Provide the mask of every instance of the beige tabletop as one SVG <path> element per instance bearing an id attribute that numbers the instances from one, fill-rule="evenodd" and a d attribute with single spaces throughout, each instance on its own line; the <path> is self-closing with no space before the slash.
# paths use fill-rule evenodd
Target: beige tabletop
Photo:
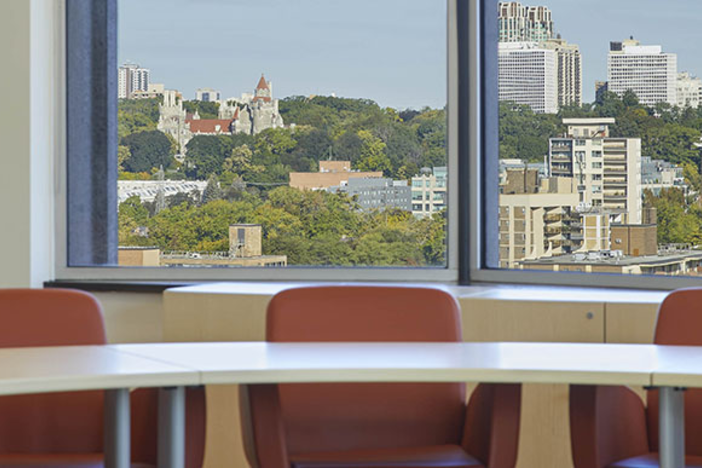
<path id="1" fill-rule="evenodd" d="M 108 346 L 70 346 L 64 347 L 9 348 L 0 349 L 0 395 L 5 395 L 101 389 L 195 385 L 199 383 L 199 373 L 176 365 L 115 351 Z"/>
<path id="2" fill-rule="evenodd" d="M 595 384 L 610 385 L 650 385 L 652 372 L 674 356 L 661 354 L 660 347 L 649 345 L 585 344 L 557 343 L 283 343 L 246 342 L 242 343 L 197 343 L 118 345 L 110 346 L 116 350 L 200 371 L 203 384 L 232 384 L 314 382 L 406 382 L 410 381 L 443 382 L 449 381 Z"/>

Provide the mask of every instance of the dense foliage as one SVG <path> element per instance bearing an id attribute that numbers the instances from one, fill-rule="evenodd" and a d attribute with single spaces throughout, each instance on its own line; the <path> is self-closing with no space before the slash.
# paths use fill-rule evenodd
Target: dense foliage
<path id="1" fill-rule="evenodd" d="M 443 265 L 445 253 L 445 220 L 442 213 L 419 221 L 409 212 L 397 210 L 366 212 L 358 210 L 354 201 L 344 195 L 324 192 L 301 191 L 287 187 L 279 187 L 269 192 L 265 200 L 244 190 L 229 188 L 223 195 L 210 187 L 210 183 L 201 204 L 185 195 L 168 197 L 169 207 L 155 214 L 152 204 L 142 204 L 136 196 L 120 204 L 120 241 L 122 245 L 155 245 L 166 251 L 179 250 L 198 252 L 228 251 L 228 225 L 240 223 L 255 223 L 263 226 L 263 252 L 269 255 L 287 255 L 290 265 L 406 266 Z M 139 226 L 148 227 L 149 237 L 141 237 L 135 234 Z"/>
<path id="2" fill-rule="evenodd" d="M 290 265 L 350 265 L 399 266 L 443 265 L 445 256 L 445 213 L 421 220 L 401 210 L 361 211 L 355 201 L 342 194 L 300 191 L 287 187 L 290 172 L 316 172 L 322 159 L 350 160 L 354 169 L 383 172 L 388 177 L 407 180 L 419 173 L 420 168 L 446 165 L 446 118 L 444 110 L 423 109 L 399 112 L 389 108 L 381 108 L 374 101 L 328 97 L 292 97 L 280 101 L 280 110 L 287 128 L 266 130 L 257 135 L 198 135 L 189 141 L 184 165 L 166 170 L 166 177 L 209 181 L 203 194 L 180 194 L 166 199 L 166 209 L 156 210 L 153 203 L 141 203 L 136 196 L 120 204 L 120 245 L 154 245 L 164 250 L 207 252 L 228 250 L 228 225 L 239 223 L 257 223 L 263 226 L 263 252 L 268 255 L 287 255 Z M 142 179 L 155 172 L 163 161 L 165 144 L 157 147 L 153 132 L 158 122 L 158 100 L 120 101 L 120 119 L 126 119 L 120 128 L 120 149 L 121 179 Z M 184 101 L 187 112 L 198 112 L 202 119 L 217 118 L 218 109 L 215 104 Z M 144 144 L 151 145 L 150 158 L 144 158 L 141 150 Z M 168 158 L 173 159 L 174 147 L 169 147 Z"/>
<path id="3" fill-rule="evenodd" d="M 147 172 L 154 168 L 158 168 L 162 167 L 167 168 L 174 162 L 173 157 L 176 152 L 176 143 L 171 137 L 157 130 L 152 130 L 132 134 L 122 138 L 120 146 L 130 153 L 121 164 L 126 171 L 133 173 Z"/>

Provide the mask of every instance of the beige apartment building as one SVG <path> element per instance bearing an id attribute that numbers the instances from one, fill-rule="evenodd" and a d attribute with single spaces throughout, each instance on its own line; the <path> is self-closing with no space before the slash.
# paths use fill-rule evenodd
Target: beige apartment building
<path id="1" fill-rule="evenodd" d="M 411 183 L 412 205 L 412 213 L 417 217 L 426 217 L 438 212 L 447 207 L 447 166 L 435 167 L 431 170 L 427 168 L 423 169 L 421 174 L 413 177 Z"/>
<path id="2" fill-rule="evenodd" d="M 383 172 L 361 172 L 352 170 L 350 161 L 319 161 L 319 172 L 305 173 L 296 172 L 290 173 L 290 187 L 302 190 L 323 190 L 344 185 L 352 178 L 383 178 Z"/>
<path id="3" fill-rule="evenodd" d="M 574 208 L 578 203 L 578 195 L 573 186 L 573 181 L 561 177 L 561 179 L 543 179 L 538 192 L 499 194 L 499 259 L 501 268 L 515 268 L 518 261 L 529 258 L 534 259 L 568 252 L 572 249 L 571 232 L 573 228 L 572 223 L 578 220 Z M 525 177 L 517 171 L 510 171 L 507 176 L 507 186 L 514 187 L 519 185 L 510 182 L 510 179 L 521 179 Z M 527 179 L 530 175 L 527 170 Z"/>
<path id="4" fill-rule="evenodd" d="M 613 215 L 625 215 L 617 221 L 632 224 L 642 224 L 641 143 L 640 138 L 613 138 L 609 136 L 609 125 L 616 123 L 614 118 L 585 118 L 583 119 L 563 119 L 563 123 L 568 126 L 567 136 L 550 139 L 549 160 L 549 176 L 554 177 L 574 178 L 577 183 L 577 191 L 579 195 L 578 209 L 584 213 L 592 209 L 607 212 Z"/>
<path id="5" fill-rule="evenodd" d="M 501 187 L 499 224 L 500 268 L 518 268 L 520 261 L 554 257 L 574 252 L 606 250 L 610 248 L 610 228 L 612 220 L 621 221 L 621 217 L 616 218 L 604 211 L 591 209 L 584 213 L 579 210 L 580 201 L 575 179 L 562 177 L 541 179 L 537 189 L 533 190 L 534 170 L 526 169 L 521 171 L 512 169 L 507 172 L 505 184 Z"/>

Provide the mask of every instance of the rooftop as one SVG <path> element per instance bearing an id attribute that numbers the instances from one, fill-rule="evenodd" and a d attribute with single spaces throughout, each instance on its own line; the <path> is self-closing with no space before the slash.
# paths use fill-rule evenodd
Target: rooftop
<path id="1" fill-rule="evenodd" d="M 525 260 L 520 263 L 526 265 L 587 265 L 600 266 L 604 265 L 621 266 L 647 265 L 654 266 L 678 263 L 687 259 L 702 259 L 702 251 L 690 249 L 664 254 L 641 256 L 603 256 L 601 255 L 597 258 L 593 258 L 588 254 L 570 254 L 545 258 L 541 258 L 536 260 Z"/>

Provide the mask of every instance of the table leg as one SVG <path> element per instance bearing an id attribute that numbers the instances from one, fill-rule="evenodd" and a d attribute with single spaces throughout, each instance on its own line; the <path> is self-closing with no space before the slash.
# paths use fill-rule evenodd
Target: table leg
<path id="1" fill-rule="evenodd" d="M 169 387 L 160 389 L 159 394 L 159 416 L 158 439 L 158 468 L 185 468 L 185 391 L 184 387 Z"/>
<path id="2" fill-rule="evenodd" d="M 659 446 L 660 468 L 684 468 L 685 464 L 684 416 L 684 390 L 679 388 L 671 387 L 660 387 L 659 392 Z"/>
<path id="3" fill-rule="evenodd" d="M 128 389 L 105 390 L 105 400 L 104 404 L 105 420 L 104 425 L 105 440 L 104 446 L 105 468 L 129 468 L 131 455 L 130 444 L 130 393 Z"/>

